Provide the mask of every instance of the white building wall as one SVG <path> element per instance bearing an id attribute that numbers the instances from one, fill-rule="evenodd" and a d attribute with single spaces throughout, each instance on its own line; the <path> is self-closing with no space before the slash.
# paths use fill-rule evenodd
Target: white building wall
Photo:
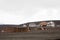
<path id="1" fill-rule="evenodd" d="M 55 27 L 55 23 L 51 21 L 52 22 L 48 22 L 47 25 L 47 26 L 51 27 Z"/>

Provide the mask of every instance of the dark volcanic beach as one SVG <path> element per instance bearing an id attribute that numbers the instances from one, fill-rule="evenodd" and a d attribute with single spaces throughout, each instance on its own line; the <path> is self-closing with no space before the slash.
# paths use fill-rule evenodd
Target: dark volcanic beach
<path id="1" fill-rule="evenodd" d="M 0 33 L 0 40 L 60 40 L 60 31 L 52 30 L 53 31 L 48 30 L 42 31 L 43 30 L 39 31 L 29 32 L 24 32 L 12 33 Z"/>

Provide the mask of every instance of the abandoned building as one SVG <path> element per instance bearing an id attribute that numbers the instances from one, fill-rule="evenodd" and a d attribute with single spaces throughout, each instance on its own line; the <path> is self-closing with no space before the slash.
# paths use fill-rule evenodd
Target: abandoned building
<path id="1" fill-rule="evenodd" d="M 56 30 L 60 28 L 60 21 L 42 21 L 40 22 L 32 22 L 19 25 L 0 25 L 0 32 L 28 32 L 32 31 L 45 30 L 50 30 L 48 29 L 52 30 L 56 29 Z"/>

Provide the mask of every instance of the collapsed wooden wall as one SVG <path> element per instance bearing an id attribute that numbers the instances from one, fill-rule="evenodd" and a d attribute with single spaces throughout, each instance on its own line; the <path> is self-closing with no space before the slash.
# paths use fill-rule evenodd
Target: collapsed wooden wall
<path id="1" fill-rule="evenodd" d="M 16 32 L 28 32 L 30 30 L 26 27 L 22 28 L 16 28 Z"/>
<path id="2" fill-rule="evenodd" d="M 28 32 L 30 30 L 26 27 L 22 28 L 12 27 L 5 27 L 1 29 L 0 28 L 0 32 Z"/>
<path id="3" fill-rule="evenodd" d="M 15 29 L 17 28 L 11 27 L 5 27 L 1 29 L 1 32 L 15 32 Z"/>

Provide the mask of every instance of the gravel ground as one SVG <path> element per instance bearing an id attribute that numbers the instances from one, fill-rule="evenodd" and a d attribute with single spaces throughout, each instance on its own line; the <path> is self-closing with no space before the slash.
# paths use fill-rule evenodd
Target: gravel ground
<path id="1" fill-rule="evenodd" d="M 0 40 L 60 40 L 60 31 L 52 30 L 53 31 L 45 30 L 41 31 L 43 30 L 39 31 L 35 31 L 31 32 L 24 32 L 12 33 L 0 33 Z"/>

